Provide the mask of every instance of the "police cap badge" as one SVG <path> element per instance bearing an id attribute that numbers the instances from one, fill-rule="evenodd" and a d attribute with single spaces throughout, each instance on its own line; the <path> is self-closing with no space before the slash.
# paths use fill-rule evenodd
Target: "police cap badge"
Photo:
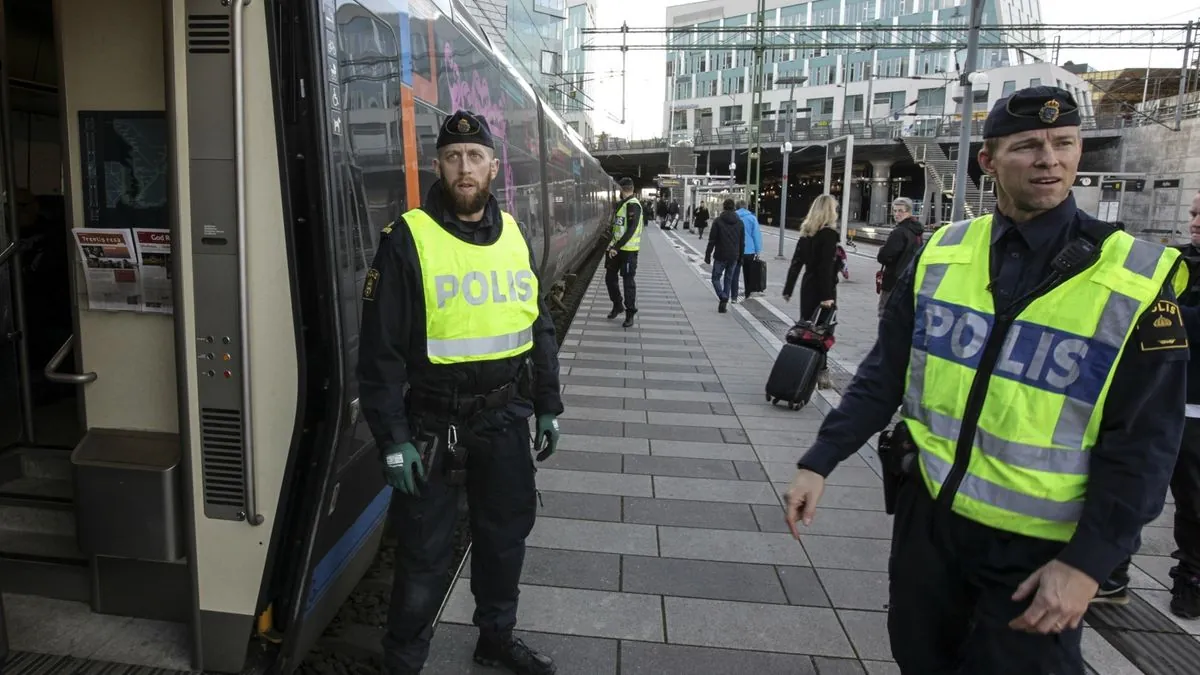
<path id="1" fill-rule="evenodd" d="M 461 143 L 471 143 L 483 145 L 490 148 L 494 148 L 494 142 L 487 121 L 480 115 L 468 110 L 460 110 L 446 118 L 441 127 L 438 135 L 436 147 L 440 148 L 446 145 Z"/>
<path id="2" fill-rule="evenodd" d="M 990 112 L 984 125 L 984 138 L 995 138 L 1031 130 L 1075 126 L 1081 126 L 1080 107 L 1071 93 L 1059 87 L 1039 86 L 1020 90 L 998 101 Z"/>

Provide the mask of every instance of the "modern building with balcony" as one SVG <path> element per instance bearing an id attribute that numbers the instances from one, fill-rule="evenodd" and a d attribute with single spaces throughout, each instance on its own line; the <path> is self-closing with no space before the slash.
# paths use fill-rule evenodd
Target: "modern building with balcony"
<path id="1" fill-rule="evenodd" d="M 965 49 L 922 49 L 920 45 L 944 40 L 942 30 L 961 29 L 969 22 L 970 0 L 767 0 L 764 24 L 768 31 L 764 61 L 761 106 L 753 104 L 754 50 L 758 0 L 711 0 L 667 7 L 666 18 L 672 50 L 667 53 L 663 137 L 676 141 L 690 138 L 698 148 L 729 135 L 745 144 L 750 120 L 758 120 L 761 132 L 775 144 L 787 136 L 800 140 L 854 133 L 855 137 L 899 139 L 906 136 L 934 136 L 960 115 L 961 89 L 957 81 Z M 986 73 L 985 83 L 974 88 L 972 120 L 982 120 L 996 101 L 1018 89 L 1042 84 L 1059 86 L 1075 94 L 1085 117 L 1092 116 L 1090 86 L 1079 76 L 1046 60 L 1046 49 L 981 48 L 976 69 Z M 922 172 L 897 142 L 855 156 L 870 166 L 844 200 L 855 221 L 874 223 L 887 221 L 889 199 L 900 193 L 918 199 L 931 195 Z M 983 25 L 1031 26 L 1041 22 L 1040 0 L 987 0 Z M 846 32 L 829 33 L 827 27 L 852 25 L 924 27 L 922 33 L 883 32 L 881 43 L 875 49 L 836 46 Z M 1009 33 L 1027 44 L 1041 42 L 1042 35 L 1019 35 L 1016 27 Z M 745 32 L 706 33 L 694 29 L 747 27 Z M 771 28 L 805 28 L 804 33 L 770 33 Z M 770 196 L 764 175 L 763 199 Z"/>
<path id="2" fill-rule="evenodd" d="M 561 113 L 567 123 L 587 141 L 591 142 L 595 135 L 592 111 L 596 108 L 593 96 L 596 74 L 589 68 L 591 51 L 584 51 L 582 30 L 596 27 L 596 0 L 568 0 L 567 18 L 565 28 L 563 70 L 560 75 L 561 83 L 553 87 L 551 101 Z"/>

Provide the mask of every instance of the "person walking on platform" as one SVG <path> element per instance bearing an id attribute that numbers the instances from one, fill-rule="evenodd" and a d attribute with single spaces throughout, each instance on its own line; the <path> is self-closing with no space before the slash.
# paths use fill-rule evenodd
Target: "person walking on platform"
<path id="1" fill-rule="evenodd" d="M 447 587 L 460 494 L 466 492 L 472 537 L 471 588 L 476 604 L 474 621 L 480 632 L 473 658 L 479 664 L 504 667 L 520 675 L 552 675 L 555 664 L 513 636 L 526 538 L 534 525 L 537 502 L 528 418 L 535 414 L 539 462 L 555 452 L 559 436 L 557 417 L 562 413 L 555 327 L 541 294 L 531 248 L 512 216 L 501 210 L 489 187 L 500 169 L 487 121 L 467 110 L 446 117 L 438 135 L 434 170 L 438 176 L 421 207 L 412 209 L 385 229 L 363 289 L 359 379 L 363 414 L 383 455 L 386 479 L 395 491 L 390 510 L 392 530 L 399 538 L 394 584 L 383 643 L 383 672 L 387 675 L 419 674 L 428 656 L 434 619 Z"/>
<path id="2" fill-rule="evenodd" d="M 660 197 L 657 202 L 655 213 L 657 217 L 658 224 L 661 229 L 667 229 L 667 219 L 669 210 L 665 198 Z"/>
<path id="3" fill-rule="evenodd" d="M 833 309 L 836 305 L 836 295 L 839 271 L 837 250 L 839 240 L 837 202 L 831 195 L 823 194 L 815 199 L 800 228 L 800 240 L 797 245 L 797 253 L 801 253 L 802 242 L 807 242 L 804 253 L 806 257 L 800 291 L 800 319 L 813 319 L 821 309 Z M 818 374 L 818 388 L 829 389 L 832 385 L 826 360 Z M 785 298 L 790 298 L 791 289 L 785 287 Z"/>
<path id="4" fill-rule="evenodd" d="M 1170 489 L 1175 501 L 1174 534 L 1176 549 L 1171 555 L 1180 562 L 1169 570 L 1172 581 L 1170 611 L 1183 619 L 1200 619 L 1200 360 L 1195 353 L 1200 347 L 1200 193 L 1196 193 L 1191 206 L 1190 243 L 1178 247 L 1186 263 L 1189 274 L 1189 288 L 1179 298 L 1179 308 L 1187 333 L 1187 344 L 1193 355 L 1188 364 L 1185 422 L 1179 454 L 1170 479 Z M 1129 567 L 1132 561 L 1127 557 L 1100 587 L 1092 603 L 1128 605 Z"/>
<path id="5" fill-rule="evenodd" d="M 703 238 L 704 230 L 707 226 L 711 215 L 706 204 L 700 204 L 694 214 L 694 225 L 697 231 L 698 238 Z"/>
<path id="6" fill-rule="evenodd" d="M 1071 193 L 1082 151 L 1079 106 L 1069 92 L 1055 87 L 1032 87 L 999 100 L 985 121 L 979 166 L 996 181 L 996 213 L 939 228 L 902 275 L 880 321 L 876 343 L 806 453 L 786 496 L 786 521 L 799 538 L 798 521 L 811 524 L 830 472 L 888 424 L 901 403 L 902 422 L 880 439 L 885 506 L 895 513 L 889 569 L 888 630 L 893 655 L 903 674 L 1082 675 L 1081 620 L 1101 581 L 1136 548 L 1140 529 L 1159 514 L 1183 433 L 1188 348 L 1175 297 L 1188 283 L 1178 251 L 1125 234 L 1079 210 Z"/>
<path id="7" fill-rule="evenodd" d="M 668 205 L 668 227 L 665 229 L 677 229 L 680 216 L 680 210 L 677 200 L 672 199 Z"/>
<path id="8" fill-rule="evenodd" d="M 635 278 L 641 237 L 645 222 L 645 217 L 640 204 L 633 195 L 634 185 L 632 178 L 625 177 L 620 180 L 621 200 L 615 209 L 611 226 L 612 237 L 606 252 L 605 263 L 606 267 L 605 278 L 607 289 L 613 306 L 607 318 L 614 319 L 624 311 L 626 316 L 622 325 L 627 328 L 633 325 L 636 309 L 636 283 Z M 623 281 L 625 295 L 623 301 L 618 281 L 618 273 Z"/>
<path id="9" fill-rule="evenodd" d="M 877 253 L 877 261 L 881 264 L 879 292 L 880 296 L 878 310 L 880 317 L 901 272 L 905 269 L 923 242 L 924 229 L 920 222 L 913 216 L 913 201 L 902 196 L 892 202 L 892 213 L 895 225 L 884 244 Z"/>
<path id="10" fill-rule="evenodd" d="M 763 249 L 761 228 L 756 215 L 747 209 L 747 203 L 740 199 L 737 203 L 737 213 L 743 223 L 745 230 L 745 243 L 741 262 L 744 278 L 744 298 L 749 299 L 761 283 L 758 258 Z M 735 278 L 733 285 L 732 294 L 735 298 L 738 294 L 737 282 Z"/>
<path id="11" fill-rule="evenodd" d="M 714 220 L 705 255 L 705 262 L 712 265 L 712 285 L 719 299 L 718 312 L 726 314 L 728 302 L 736 297 L 731 294 L 731 288 L 735 289 L 738 270 L 745 245 L 745 227 L 737 213 L 732 198 L 723 201 L 723 212 Z"/>

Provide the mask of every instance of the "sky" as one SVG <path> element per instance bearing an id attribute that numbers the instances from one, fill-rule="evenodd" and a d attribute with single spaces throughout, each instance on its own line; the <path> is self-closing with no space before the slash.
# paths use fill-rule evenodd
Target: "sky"
<path id="1" fill-rule="evenodd" d="M 624 113 L 622 109 L 621 53 L 617 51 L 589 51 L 588 71 L 593 72 L 593 118 L 596 131 L 623 138 L 649 138 L 659 136 L 663 129 L 663 110 L 665 95 L 665 51 L 631 51 L 627 52 Z M 1142 0 L 1141 4 L 1128 0 L 1041 0 L 1042 15 L 1044 24 L 1177 23 L 1200 19 L 1200 0 Z M 1062 49 L 1057 63 L 1084 62 L 1100 70 L 1130 67 L 1181 67 L 1183 55 L 1174 49 L 1138 50 L 1096 48 L 1081 50 Z M 632 27 L 659 28 L 666 26 L 666 6 L 689 4 L 680 0 L 597 0 L 597 28 L 619 28 L 624 21 Z M 663 44 L 666 38 L 662 34 L 630 35 L 628 44 Z M 620 44 L 620 35 L 584 36 L 584 41 L 599 45 Z M 1135 19 L 1130 16 L 1133 6 L 1149 9 Z M 1085 8 L 1087 13 L 1081 22 L 1081 10 Z"/>

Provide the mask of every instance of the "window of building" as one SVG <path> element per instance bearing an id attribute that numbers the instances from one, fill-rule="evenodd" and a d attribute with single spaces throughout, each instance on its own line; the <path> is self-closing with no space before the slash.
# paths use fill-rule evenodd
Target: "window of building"
<path id="1" fill-rule="evenodd" d="M 561 54 L 551 51 L 541 50 L 541 73 L 555 75 L 562 73 Z"/>
<path id="2" fill-rule="evenodd" d="M 1037 87 L 1041 86 L 1041 78 L 1031 78 L 1030 83 L 1030 87 Z"/>
<path id="3" fill-rule="evenodd" d="M 872 117 L 876 116 L 877 111 L 880 115 L 889 114 L 893 111 L 897 111 L 901 109 L 905 106 L 905 91 L 894 91 L 892 92 L 877 92 L 874 94 L 873 105 L 884 109 L 882 111 L 872 110 Z"/>
<path id="4" fill-rule="evenodd" d="M 718 92 L 717 89 L 718 83 L 716 79 L 711 79 L 697 82 L 696 87 L 696 97 L 707 97 L 716 96 Z"/>
<path id="5" fill-rule="evenodd" d="M 844 113 L 844 117 L 849 118 L 862 118 L 864 111 L 864 95 L 860 95 L 846 96 L 844 104 L 845 108 Z"/>
<path id="6" fill-rule="evenodd" d="M 818 86 L 832 84 L 835 71 L 835 66 L 831 65 L 822 65 L 812 70 L 812 73 L 809 84 L 813 86 Z"/>
<path id="7" fill-rule="evenodd" d="M 674 111 L 672 114 L 672 131 L 682 131 L 687 129 L 687 111 Z"/>
<path id="8" fill-rule="evenodd" d="M 533 0 L 533 6 L 535 11 L 566 19 L 566 0 Z"/>
<path id="9" fill-rule="evenodd" d="M 719 114 L 722 126 L 728 122 L 742 120 L 742 105 L 735 105 L 733 106 L 721 106 Z"/>
<path id="10" fill-rule="evenodd" d="M 840 7 L 835 6 L 818 9 L 814 9 L 812 13 L 812 21 L 811 25 L 816 26 L 837 25 L 839 22 L 839 13 Z"/>
<path id="11" fill-rule="evenodd" d="M 1016 88 L 1016 80 L 1009 80 L 1003 82 L 1001 97 L 1006 97 L 1010 95 L 1015 92 Z"/>
<path id="12" fill-rule="evenodd" d="M 746 89 L 746 79 L 744 75 L 739 74 L 735 75 L 729 75 L 724 78 L 722 82 L 722 88 L 721 93 L 726 94 L 738 94 L 745 93 Z"/>
<path id="13" fill-rule="evenodd" d="M 666 62 L 666 77 L 673 77 L 675 74 L 675 63 L 673 59 L 668 59 Z"/>
<path id="14" fill-rule="evenodd" d="M 822 119 L 827 120 L 832 119 L 834 111 L 834 104 L 835 102 L 833 97 L 823 97 L 825 98 L 808 99 L 806 103 L 811 110 L 811 116 L 815 119 Z"/>
<path id="15" fill-rule="evenodd" d="M 941 115 L 945 113 L 946 90 L 944 87 L 938 87 L 917 90 L 917 106 L 916 113 L 920 115 Z"/>
<path id="16" fill-rule="evenodd" d="M 686 78 L 681 78 L 675 82 L 674 95 L 676 99 L 687 99 L 692 97 L 692 81 L 690 77 L 684 77 Z"/>
<path id="17" fill-rule="evenodd" d="M 845 19 L 844 23 L 850 25 L 872 21 L 875 18 L 874 13 L 876 3 L 875 0 L 846 0 Z"/>
<path id="18" fill-rule="evenodd" d="M 893 18 L 908 14 L 912 11 L 912 0 L 882 0 L 880 11 L 880 18 Z"/>

